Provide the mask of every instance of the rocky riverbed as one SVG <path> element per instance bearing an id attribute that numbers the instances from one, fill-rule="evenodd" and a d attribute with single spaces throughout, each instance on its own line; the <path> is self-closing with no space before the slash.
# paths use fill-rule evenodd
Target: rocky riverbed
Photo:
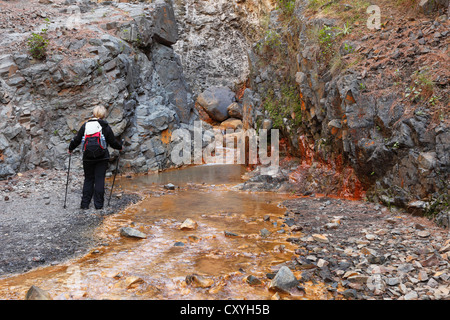
<path id="1" fill-rule="evenodd" d="M 401 210 L 363 201 L 354 201 L 311 194 L 284 201 L 285 213 L 278 218 L 269 214 L 263 217 L 265 228 L 260 230 L 260 236 L 269 239 L 276 234 L 286 236 L 286 240 L 296 247 L 291 259 L 283 263 L 274 265 L 264 279 L 259 277 L 260 281 L 269 285 L 282 287 L 276 274 L 282 270 L 292 278 L 294 274 L 297 285 L 286 291 L 274 292 L 273 299 L 290 299 L 301 296 L 303 290 L 309 290 L 312 284 L 318 284 L 326 289 L 320 299 L 382 300 L 386 299 L 413 300 L 448 300 L 450 296 L 450 243 L 448 229 L 440 227 L 427 218 L 410 215 Z M 0 252 L 1 275 L 6 276 L 46 265 L 57 264 L 71 257 L 80 256 L 97 246 L 102 244 L 93 231 L 101 224 L 103 217 L 116 213 L 131 203 L 139 201 L 139 196 L 134 194 L 118 193 L 113 196 L 111 206 L 99 211 L 92 209 L 85 211 L 78 209 L 82 180 L 82 176 L 76 172 L 71 174 L 67 209 L 63 209 L 66 177 L 66 171 L 33 170 L 2 182 L 0 225 L 3 245 Z M 252 190 L 240 192 L 261 192 L 253 183 Z M 283 188 L 289 189 L 286 180 Z M 291 297 L 288 290 L 295 291 Z"/>
<path id="2" fill-rule="evenodd" d="M 102 222 L 103 217 L 118 212 L 139 199 L 138 195 L 130 194 L 113 194 L 110 205 L 101 210 L 90 209 L 86 210 L 79 209 L 83 179 L 81 172 L 71 172 L 70 177 L 66 209 L 64 207 L 67 171 L 38 169 L 22 173 L 0 183 L 0 236 L 2 245 L 0 249 L 0 276 L 24 272 L 34 268 L 58 263 L 75 256 L 80 255 L 99 243 L 93 230 Z M 106 201 L 110 193 L 106 193 Z"/>

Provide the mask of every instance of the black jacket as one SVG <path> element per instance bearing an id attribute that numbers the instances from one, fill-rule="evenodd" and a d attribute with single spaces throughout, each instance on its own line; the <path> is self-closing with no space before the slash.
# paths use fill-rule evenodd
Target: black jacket
<path id="1" fill-rule="evenodd" d="M 113 132 L 111 128 L 108 123 L 104 120 L 100 119 L 92 119 L 88 121 L 98 121 L 102 127 L 102 132 L 108 145 L 115 149 L 120 150 L 122 149 L 122 144 L 116 140 Z M 86 123 L 84 123 L 79 130 L 77 134 L 71 141 L 69 145 L 69 150 L 72 151 L 81 143 L 84 136 Z M 110 155 L 108 149 L 106 149 L 105 159 L 109 159 Z"/>

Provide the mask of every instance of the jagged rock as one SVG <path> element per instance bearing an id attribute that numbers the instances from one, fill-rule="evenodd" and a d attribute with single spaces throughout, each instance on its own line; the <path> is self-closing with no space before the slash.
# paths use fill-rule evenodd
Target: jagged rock
<path id="1" fill-rule="evenodd" d="M 220 126 L 222 128 L 226 130 L 227 129 L 235 130 L 242 129 L 243 125 L 242 121 L 240 119 L 230 118 L 221 123 Z"/>
<path id="2" fill-rule="evenodd" d="M 298 284 L 298 280 L 297 280 L 292 272 L 288 267 L 284 266 L 282 266 L 278 271 L 274 278 L 272 280 L 269 286 L 269 289 L 277 291 L 286 292 L 288 292 Z"/>
<path id="3" fill-rule="evenodd" d="M 26 295 L 25 300 L 52 300 L 52 298 L 50 294 L 46 291 L 39 288 L 33 285 L 33 286 L 29 287 L 31 288 L 27 291 Z"/>
<path id="4" fill-rule="evenodd" d="M 247 24 L 250 31 L 259 28 L 259 17 L 255 13 L 269 6 L 266 2 L 256 5 L 246 2 L 236 5 L 232 2 L 224 0 L 204 0 L 201 5 L 190 0 L 173 1 L 176 16 L 181 30 L 178 42 L 173 45 L 176 52 L 183 58 L 182 63 L 192 89 L 195 93 L 200 93 L 211 86 L 240 85 L 246 80 L 250 70 L 247 55 L 248 51 L 247 40 L 243 29 Z M 248 14 L 244 13 L 249 10 Z"/>
<path id="5" fill-rule="evenodd" d="M 425 14 L 429 16 L 434 15 L 437 13 L 439 8 L 447 9 L 449 5 L 449 1 L 447 0 L 421 0 L 418 5 L 419 9 Z"/>
<path id="6" fill-rule="evenodd" d="M 164 184 L 164 189 L 171 190 L 175 190 L 175 185 L 174 185 L 170 183 L 165 185 Z"/>
<path id="7" fill-rule="evenodd" d="M 242 120 L 243 116 L 243 111 L 242 106 L 235 102 L 231 104 L 227 107 L 227 109 L 228 113 L 231 118 L 235 118 L 240 119 Z"/>
<path id="8" fill-rule="evenodd" d="M 260 235 L 263 237 L 268 237 L 271 233 L 270 231 L 265 228 L 264 228 L 260 230 Z"/>
<path id="9" fill-rule="evenodd" d="M 188 218 L 180 225 L 179 229 L 182 230 L 195 230 L 198 226 L 197 222 L 189 218 Z"/>

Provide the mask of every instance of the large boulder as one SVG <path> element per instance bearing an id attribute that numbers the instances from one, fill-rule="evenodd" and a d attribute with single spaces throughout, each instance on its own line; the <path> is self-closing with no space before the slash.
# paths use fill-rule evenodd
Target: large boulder
<path id="1" fill-rule="evenodd" d="M 207 89 L 198 96 L 197 100 L 197 104 L 203 108 L 213 120 L 219 121 L 221 122 L 225 120 L 229 117 L 227 108 L 235 101 L 235 93 L 227 87 L 212 87 Z"/>

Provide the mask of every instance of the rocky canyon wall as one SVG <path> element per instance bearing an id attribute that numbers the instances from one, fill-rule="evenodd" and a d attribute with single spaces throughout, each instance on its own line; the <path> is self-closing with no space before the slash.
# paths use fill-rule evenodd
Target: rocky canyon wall
<path id="1" fill-rule="evenodd" d="M 172 165 L 169 154 L 172 148 L 171 131 L 187 125 L 199 117 L 193 108 L 192 92 L 184 76 L 179 57 L 171 47 L 178 41 L 178 31 L 174 13 L 170 2 L 156 0 L 151 3 L 129 3 L 78 1 L 37 1 L 0 1 L 0 95 L 0 178 L 37 167 L 52 168 L 65 168 L 68 160 L 67 150 L 69 142 L 84 121 L 91 117 L 93 106 L 104 105 L 108 112 L 106 120 L 110 123 L 116 136 L 125 140 L 125 150 L 122 163 L 126 168 L 139 172 L 168 168 Z M 27 41 L 33 33 L 49 40 L 45 59 L 35 59 L 31 57 Z M 78 150 L 75 154 L 75 168 L 80 168 Z"/>
<path id="2" fill-rule="evenodd" d="M 337 179 L 356 179 L 367 192 L 367 197 L 390 206 L 401 206 L 420 213 L 448 212 L 450 161 L 449 99 L 448 42 L 449 29 L 448 2 L 427 1 L 431 8 L 416 4 L 406 7 L 383 1 L 376 1 L 383 14 L 379 28 L 369 29 L 366 25 L 369 15 L 366 11 L 370 3 L 361 0 L 350 4 L 321 1 L 279 1 L 292 4 L 271 12 L 269 23 L 262 38 L 254 45 L 250 55 L 250 87 L 255 95 L 261 96 L 260 112 L 270 116 L 288 139 L 293 154 L 303 158 L 304 167 L 333 168 L 333 174 L 340 167 L 340 177 L 330 174 L 330 178 L 301 175 L 304 190 L 318 188 L 327 193 Z M 255 118 L 250 121 L 257 125 Z M 347 167 L 352 171 L 341 170 Z"/>

